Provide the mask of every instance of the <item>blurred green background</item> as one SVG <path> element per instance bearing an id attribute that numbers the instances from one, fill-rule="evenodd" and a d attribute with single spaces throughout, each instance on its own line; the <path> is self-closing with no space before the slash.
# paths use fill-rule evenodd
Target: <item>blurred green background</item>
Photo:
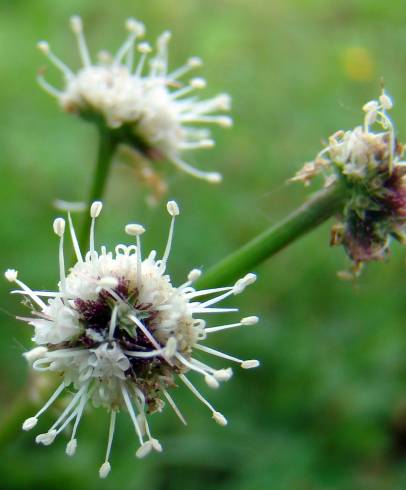
<path id="1" fill-rule="evenodd" d="M 403 1 L 349 0 L 115 0 L 0 0 L 0 177 L 0 269 L 18 268 L 21 278 L 37 289 L 54 288 L 57 281 L 57 240 L 50 225 L 57 212 L 51 206 L 53 199 L 84 200 L 90 183 L 97 142 L 94 128 L 58 110 L 57 103 L 39 89 L 34 79 L 37 68 L 46 64 L 34 45 L 42 37 L 72 66 L 79 66 L 76 47 L 68 26 L 69 15 L 79 12 L 84 18 L 88 40 L 94 53 L 101 48 L 116 49 L 124 38 L 123 21 L 130 15 L 145 21 L 151 42 L 163 29 L 172 29 L 171 62 L 175 68 L 191 55 L 201 55 L 207 63 L 201 73 L 209 80 L 207 95 L 227 90 L 233 97 L 234 129 L 215 131 L 217 149 L 192 155 L 189 160 L 202 168 L 220 170 L 226 177 L 222 186 L 212 186 L 175 172 L 169 164 L 159 164 L 171 185 L 167 198 L 176 198 L 182 208 L 169 269 L 178 283 L 192 267 L 206 268 L 296 207 L 308 193 L 298 185 L 287 185 L 286 180 L 320 149 L 320 140 L 338 129 L 360 124 L 362 103 L 377 96 L 381 77 L 395 101 L 394 116 L 401 140 L 406 134 L 405 102 L 406 18 Z M 235 370 L 235 377 L 218 391 L 203 390 L 230 421 L 225 429 L 213 423 L 205 408 L 182 388 L 173 394 L 190 422 L 184 429 L 169 409 L 150 418 L 154 434 L 162 441 L 164 452 L 138 462 L 134 456 L 137 443 L 125 414 L 121 415 L 112 455 L 112 473 L 106 481 L 99 481 L 97 471 L 103 460 L 108 428 L 107 413 L 95 409 L 82 420 L 77 455 L 70 459 L 63 454 L 66 441 L 62 436 L 50 447 L 36 447 L 33 433 L 16 432 L 14 441 L 0 451 L 0 489 L 120 489 L 319 490 L 399 490 L 406 487 L 406 420 L 405 251 L 396 244 L 389 262 L 371 265 L 355 284 L 338 281 L 335 273 L 346 265 L 342 250 L 328 248 L 330 225 L 326 225 L 261 266 L 257 285 L 236 299 L 243 316 L 257 314 L 263 319 L 259 326 L 215 336 L 212 345 L 245 358 L 259 358 L 263 365 L 256 371 Z M 116 166 L 109 183 L 104 214 L 98 225 L 98 241 L 110 245 L 126 240 L 122 226 L 134 219 L 148 227 L 143 246 L 163 250 L 169 222 L 163 201 L 153 209 L 146 204 L 147 189 L 124 166 Z M 0 283 L 0 392 L 1 414 L 5 414 L 28 376 L 22 352 L 30 346 L 30 328 L 12 318 L 27 313 L 16 297 L 8 296 L 9 283 Z M 38 426 L 43 433 L 51 423 L 44 418 Z M 50 68 L 49 80 L 58 80 Z"/>

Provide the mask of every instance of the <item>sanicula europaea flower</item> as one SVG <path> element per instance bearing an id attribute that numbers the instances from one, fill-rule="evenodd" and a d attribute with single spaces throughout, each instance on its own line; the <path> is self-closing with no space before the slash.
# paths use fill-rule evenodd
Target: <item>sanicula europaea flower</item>
<path id="1" fill-rule="evenodd" d="M 141 236 L 145 230 L 140 224 L 127 224 L 125 232 L 135 238 L 135 244 L 129 245 L 118 244 L 112 253 L 103 246 L 97 252 L 94 238 L 95 222 L 102 209 L 102 202 L 93 202 L 90 212 L 92 218 L 88 251 L 82 256 L 71 217 L 68 213 L 69 230 L 77 261 L 66 274 L 64 254 L 65 220 L 57 217 L 53 225 L 54 231 L 59 238 L 59 267 L 60 281 L 57 291 L 35 291 L 18 279 L 17 271 L 10 269 L 5 274 L 7 279 L 20 287 L 14 293 L 23 295 L 31 304 L 31 316 L 22 319 L 34 327 L 34 348 L 24 354 L 34 370 L 52 372 L 62 377 L 59 386 L 40 410 L 23 423 L 23 430 L 31 430 L 37 425 L 39 417 L 66 392 L 72 393 L 70 399 L 61 415 L 46 432 L 37 435 L 36 442 L 48 445 L 72 423 L 71 436 L 65 451 L 71 457 L 77 448 L 77 430 L 86 405 L 105 408 L 111 415 L 105 459 L 99 470 L 100 477 L 105 478 L 110 471 L 110 454 L 118 411 L 126 411 L 131 419 L 140 444 L 136 454 L 141 459 L 152 450 L 161 451 L 161 444 L 151 434 L 147 414 L 162 411 L 166 401 L 183 423 L 184 418 L 169 392 L 181 382 L 208 408 L 216 422 L 223 426 L 227 424 L 226 418 L 212 406 L 188 378 L 190 373 L 201 374 L 209 387 L 216 388 L 232 376 L 231 367 L 217 369 L 206 363 L 205 356 L 213 356 L 234 362 L 246 369 L 257 367 L 259 363 L 255 360 L 243 360 L 221 352 L 205 344 L 207 337 L 224 330 L 257 324 L 258 318 L 253 315 L 233 323 L 214 326 L 207 326 L 205 316 L 215 314 L 226 314 L 239 310 L 228 307 L 220 307 L 216 304 L 231 296 L 238 295 L 257 278 L 254 274 L 248 274 L 229 287 L 201 290 L 196 290 L 192 284 L 202 273 L 196 268 L 189 273 L 186 282 L 177 287 L 173 286 L 166 270 L 172 242 L 175 218 L 179 213 L 179 207 L 173 200 L 166 205 L 171 218 L 168 240 L 162 256 L 158 260 L 156 250 L 143 258 L 141 247 Z"/>
<path id="2" fill-rule="evenodd" d="M 365 114 L 363 125 L 348 131 L 339 131 L 330 136 L 327 146 L 317 155 L 315 160 L 307 163 L 292 180 L 301 180 L 307 185 L 316 174 L 324 175 L 326 186 L 335 185 L 339 180 L 344 186 L 347 197 L 338 222 L 332 229 L 331 243 L 343 245 L 353 264 L 351 273 L 340 273 L 343 278 L 356 276 L 365 262 L 384 259 L 389 251 L 390 238 L 394 237 L 403 243 L 406 218 L 406 163 L 402 159 L 404 147 L 397 139 L 394 125 L 387 113 L 393 106 L 392 99 L 382 90 L 380 97 L 365 104 L 363 110 Z"/>
<path id="3" fill-rule="evenodd" d="M 232 125 L 232 118 L 217 113 L 230 110 L 231 100 L 227 93 L 203 100 L 192 93 L 206 87 L 206 81 L 198 76 L 182 82 L 189 72 L 201 66 L 202 62 L 199 57 L 192 57 L 180 68 L 170 71 L 168 60 L 168 45 L 171 35 L 169 31 L 165 31 L 156 41 L 155 55 L 152 48 L 147 42 L 139 41 L 145 35 L 145 26 L 140 22 L 131 18 L 127 20 L 126 27 L 129 32 L 128 37 L 114 56 L 105 51 L 100 52 L 97 63 L 92 60 L 84 37 L 82 21 L 77 15 L 71 19 L 71 27 L 77 39 L 82 66 L 76 73 L 52 52 L 48 43 L 44 41 L 38 43 L 39 48 L 63 75 L 64 84 L 61 90 L 51 86 L 40 72 L 38 79 L 41 86 L 50 94 L 56 98 L 63 109 L 88 119 L 100 121 L 117 134 L 120 142 L 131 145 L 152 160 L 167 159 L 180 169 L 196 177 L 205 179 L 211 182 L 219 182 L 222 176 L 216 172 L 205 172 L 193 167 L 185 161 L 182 155 L 184 151 L 213 147 L 214 141 L 205 125 L 213 123 L 226 128 Z"/>

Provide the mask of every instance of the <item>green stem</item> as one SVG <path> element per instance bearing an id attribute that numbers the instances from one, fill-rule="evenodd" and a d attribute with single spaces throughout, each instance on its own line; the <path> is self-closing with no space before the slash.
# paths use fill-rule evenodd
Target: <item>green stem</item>
<path id="1" fill-rule="evenodd" d="M 83 223 L 81 232 L 79 236 L 79 243 L 82 251 L 88 249 L 89 241 L 89 233 L 91 218 L 88 210 L 93 202 L 102 200 L 104 195 L 113 157 L 118 143 L 118 140 L 116 134 L 102 123 L 97 125 L 99 132 L 99 143 L 97 159 L 94 176 L 92 181 L 92 185 L 89 196 L 86 217 Z"/>
<path id="2" fill-rule="evenodd" d="M 268 229 L 244 245 L 239 249 L 212 267 L 196 282 L 196 288 L 203 289 L 221 286 L 231 283 L 246 273 L 251 271 L 264 261 L 278 252 L 300 237 L 311 231 L 341 210 L 346 198 L 346 191 L 343 184 L 338 183 L 332 187 L 320 191 L 282 221 Z"/>

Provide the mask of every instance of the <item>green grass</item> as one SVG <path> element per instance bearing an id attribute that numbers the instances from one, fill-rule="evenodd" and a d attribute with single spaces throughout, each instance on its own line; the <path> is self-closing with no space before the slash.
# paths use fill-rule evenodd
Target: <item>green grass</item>
<path id="1" fill-rule="evenodd" d="M 167 27 L 173 31 L 171 55 L 174 68 L 194 53 L 206 59 L 203 75 L 209 80 L 208 95 L 227 90 L 233 97 L 234 129 L 216 131 L 217 148 L 191 158 L 199 167 L 221 171 L 226 181 L 220 186 L 211 186 L 175 172 L 169 164 L 160 166 L 168 176 L 170 198 L 176 198 L 182 208 L 169 269 L 178 282 L 193 267 L 208 267 L 299 204 L 307 193 L 299 186 L 284 183 L 305 161 L 313 158 L 320 148 L 320 140 L 338 129 L 359 125 L 362 104 L 377 96 L 381 77 L 395 101 L 394 116 L 401 140 L 406 134 L 405 102 L 406 32 L 404 2 L 305 0 L 200 0 L 108 1 L 2 0 L 0 4 L 0 114 L 1 217 L 0 268 L 16 267 L 24 280 L 38 288 L 53 288 L 57 280 L 57 240 L 50 227 L 56 212 L 51 205 L 53 199 L 82 200 L 87 195 L 96 149 L 94 128 L 60 111 L 55 102 L 35 85 L 36 69 L 46 64 L 34 45 L 44 37 L 65 60 L 77 67 L 76 47 L 67 26 L 70 14 L 81 13 L 92 49 L 117 48 L 124 37 L 123 20 L 132 14 L 147 23 L 150 40 Z M 81 426 L 76 457 L 66 458 L 63 437 L 48 448 L 35 446 L 32 434 L 20 433 L 0 457 L 0 487 L 9 490 L 40 488 L 131 490 L 135 489 L 304 490 L 398 490 L 406 487 L 406 421 L 405 252 L 396 244 L 389 262 L 371 265 L 355 285 L 338 281 L 335 273 L 346 265 L 342 250 L 328 247 L 329 225 L 325 225 L 260 267 L 258 284 L 237 298 L 243 316 L 257 314 L 263 319 L 258 327 L 218 335 L 216 346 L 243 357 L 261 359 L 262 367 L 256 371 L 236 371 L 233 379 L 209 397 L 229 419 L 228 428 L 217 427 L 192 395 L 181 390 L 174 394 L 190 423 L 184 429 L 169 411 L 151 417 L 152 428 L 164 446 L 164 453 L 141 461 L 135 459 L 136 440 L 125 414 L 121 414 L 112 457 L 112 474 L 101 483 L 96 473 L 103 457 L 108 427 L 107 415 L 98 409 L 87 414 Z M 132 220 L 146 225 L 145 248 L 163 249 L 169 223 L 163 202 L 151 210 L 146 203 L 147 191 L 126 168 L 117 166 L 109 183 L 105 211 L 98 227 L 98 241 L 111 245 L 125 240 L 123 225 Z M 8 283 L 0 284 L 1 329 L 0 333 L 1 413 L 7 411 L 13 397 L 24 383 L 28 372 L 21 354 L 30 344 L 30 329 L 11 317 L 25 312 L 16 297 L 8 296 Z M 51 68 L 48 77 L 58 83 Z M 45 419 L 38 427 L 47 429 Z"/>

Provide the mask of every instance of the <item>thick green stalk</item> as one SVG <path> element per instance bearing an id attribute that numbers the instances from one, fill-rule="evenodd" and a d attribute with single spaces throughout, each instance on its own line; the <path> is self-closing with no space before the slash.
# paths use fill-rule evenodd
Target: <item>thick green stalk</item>
<path id="1" fill-rule="evenodd" d="M 88 211 L 92 202 L 102 200 L 104 195 L 109 174 L 112 164 L 113 157 L 118 143 L 117 135 L 102 123 L 97 125 L 99 132 L 99 142 L 97 160 L 88 201 L 86 217 L 83 223 L 81 232 L 79 236 L 79 243 L 82 251 L 87 250 L 89 243 L 89 233 L 91 218 Z"/>
<path id="2" fill-rule="evenodd" d="M 300 207 L 280 222 L 266 230 L 233 253 L 209 269 L 196 283 L 196 288 L 201 289 L 211 288 L 230 284 L 240 277 L 254 269 L 264 261 L 278 252 L 300 237 L 317 227 L 342 209 L 346 196 L 346 191 L 344 184 L 338 183 L 336 185 L 318 192 Z"/>

